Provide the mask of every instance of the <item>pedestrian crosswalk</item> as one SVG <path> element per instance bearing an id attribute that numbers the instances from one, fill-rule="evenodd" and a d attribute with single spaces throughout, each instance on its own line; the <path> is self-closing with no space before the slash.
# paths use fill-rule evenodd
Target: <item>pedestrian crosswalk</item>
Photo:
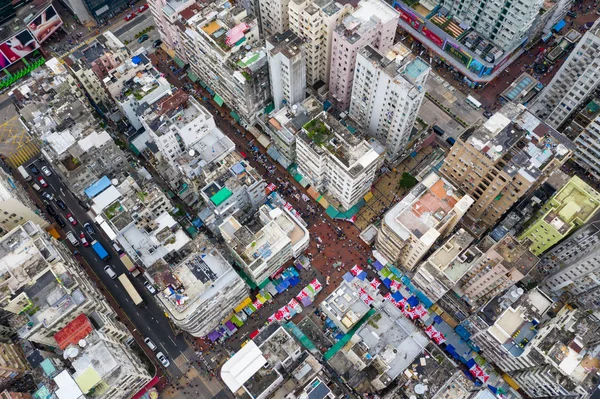
<path id="1" fill-rule="evenodd" d="M 21 165 L 32 158 L 37 156 L 40 152 L 39 146 L 33 142 L 27 142 L 16 149 L 14 153 L 7 155 L 6 161 L 9 165 L 13 167 L 17 167 Z"/>

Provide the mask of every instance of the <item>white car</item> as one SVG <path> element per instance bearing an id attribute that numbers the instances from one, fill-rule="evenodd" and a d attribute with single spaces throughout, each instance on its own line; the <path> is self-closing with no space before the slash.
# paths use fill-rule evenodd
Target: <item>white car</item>
<path id="1" fill-rule="evenodd" d="M 46 166 L 42 166 L 41 169 L 44 175 L 49 176 L 53 175 L 52 174 L 52 173 L 48 167 Z"/>
<path id="2" fill-rule="evenodd" d="M 144 285 L 151 294 L 156 294 L 156 290 L 148 281 L 144 281 Z"/>
<path id="3" fill-rule="evenodd" d="M 157 347 L 150 338 L 146 337 L 144 340 L 145 344 L 153 351 L 154 351 L 158 348 Z"/>
<path id="4" fill-rule="evenodd" d="M 162 352 L 158 352 L 156 355 L 156 357 L 161 363 L 164 367 L 169 367 L 170 363 L 168 359 L 166 357 Z"/>

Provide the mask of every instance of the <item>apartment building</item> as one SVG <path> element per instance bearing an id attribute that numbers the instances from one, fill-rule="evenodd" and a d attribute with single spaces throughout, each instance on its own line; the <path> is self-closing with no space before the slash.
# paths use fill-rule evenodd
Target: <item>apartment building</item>
<path id="1" fill-rule="evenodd" d="M 94 103 L 107 110 L 112 109 L 112 99 L 105 88 L 105 79 L 109 76 L 109 72 L 116 69 L 130 58 L 127 48 L 112 32 L 108 31 L 96 37 L 90 44 L 75 51 L 68 56 L 66 62 L 74 76 L 88 94 Z"/>
<path id="2" fill-rule="evenodd" d="M 471 127 L 456 140 L 441 169 L 442 173 L 459 188 L 471 196 L 475 201 L 468 214 L 464 224 L 474 236 L 480 236 L 489 228 L 493 227 L 512 206 L 531 190 L 535 189 L 554 171 L 559 168 L 572 154 L 574 147 L 571 141 L 534 116 L 521 105 L 509 103 L 480 126 Z"/>
<path id="3" fill-rule="evenodd" d="M 8 342 L 0 343 L 0 387 L 6 387 L 15 379 L 19 378 L 26 374 L 31 372 L 31 367 L 26 358 L 20 345 L 16 343 Z"/>
<path id="4" fill-rule="evenodd" d="M 398 42 L 391 49 L 379 52 L 369 45 L 358 51 L 356 59 L 356 68 L 354 76 L 349 114 L 352 119 L 358 123 L 361 128 L 386 147 L 386 160 L 391 161 L 396 160 L 405 150 L 410 139 L 417 114 L 425 95 L 425 82 L 431 69 L 422 59 L 413 56 L 408 48 Z"/>
<path id="5" fill-rule="evenodd" d="M 600 25 L 596 22 L 583 36 L 578 42 L 549 84 L 545 88 L 534 100 L 530 107 L 532 113 L 545 120 L 548 125 L 556 129 L 562 126 L 567 119 L 578 110 L 580 106 L 587 102 L 600 83 Z"/>
<path id="6" fill-rule="evenodd" d="M 330 75 L 331 51 L 333 40 L 333 31 L 342 21 L 345 16 L 352 12 L 353 8 L 350 4 L 343 5 L 335 1 L 291 0 L 289 4 L 289 28 L 299 37 L 304 40 L 305 44 L 306 80 L 307 86 L 315 89 L 321 94 L 325 94 Z"/>
<path id="7" fill-rule="evenodd" d="M 273 35 L 284 33 L 289 27 L 289 6 L 290 0 L 258 0 L 260 16 L 260 21 L 261 33 L 263 37 L 269 37 Z"/>
<path id="8" fill-rule="evenodd" d="M 152 378 L 140 356 L 124 343 L 110 336 L 95 328 L 91 318 L 81 313 L 53 336 L 58 346 L 63 352 L 65 360 L 73 374 L 68 374 L 75 384 L 72 389 L 61 391 L 71 393 L 75 398 L 77 394 L 93 396 L 99 399 L 123 399 L 130 398 L 139 392 Z M 59 389 L 58 398 L 62 396 Z"/>
<path id="9" fill-rule="evenodd" d="M 530 249 L 531 242 L 527 240 L 519 241 L 509 234 L 491 246 L 470 268 L 461 280 L 452 289 L 460 296 L 473 308 L 481 306 L 495 296 L 506 290 L 524 278 L 539 262 L 539 258 L 532 253 Z"/>
<path id="10" fill-rule="evenodd" d="M 359 132 L 352 133 L 335 118 L 327 112 L 322 112 L 317 117 L 306 123 L 296 137 L 296 144 L 298 171 L 303 177 L 309 181 L 315 190 L 322 192 L 326 191 L 345 209 L 349 209 L 362 199 L 370 190 L 377 173 L 383 162 L 385 149 L 375 141 L 366 141 Z"/>
<path id="11" fill-rule="evenodd" d="M 598 113 L 593 120 L 588 123 L 581 132 L 574 140 L 576 147 L 573 157 L 574 161 L 598 181 L 600 181 L 600 158 L 598 155 L 600 152 L 600 116 L 600 107 L 594 102 L 593 102 L 584 108 L 587 109 L 593 104 L 593 109 Z"/>
<path id="12" fill-rule="evenodd" d="M 179 25 L 184 43 L 187 59 L 193 72 L 201 81 L 219 105 L 227 103 L 246 124 L 254 121 L 255 117 L 263 113 L 271 98 L 269 79 L 269 72 L 267 52 L 260 40 L 257 17 L 249 15 L 246 10 L 238 6 L 232 7 L 228 1 L 209 4 L 186 22 L 186 25 Z"/>
<path id="13" fill-rule="evenodd" d="M 275 34 L 266 40 L 266 47 L 268 58 L 270 78 L 270 84 L 275 110 L 278 111 L 287 104 L 293 105 L 303 101 L 306 96 L 306 60 L 304 54 L 304 41 L 290 30 L 281 33 Z"/>
<path id="14" fill-rule="evenodd" d="M 56 347 L 57 343 L 53 336 L 81 313 L 93 317 L 98 328 L 105 334 L 118 341 L 130 336 L 125 326 L 115 319 L 116 314 L 106 301 L 102 293 L 95 287 L 66 246 L 52 238 L 33 222 L 27 222 L 21 226 L 15 228 L 0 239 L 0 272 L 3 276 L 5 287 L 0 301 L 4 310 L 13 315 L 9 320 L 9 325 L 20 338 L 41 344 Z"/>
<path id="15" fill-rule="evenodd" d="M 600 207 L 600 194 L 577 176 L 573 176 L 565 186 L 546 202 L 536 216 L 528 222 L 528 227 L 519 235 L 520 240 L 529 239 L 532 243 L 531 250 L 535 255 L 539 256 L 568 236 L 572 234 L 594 216 Z"/>
<path id="16" fill-rule="evenodd" d="M 166 309 L 170 316 L 170 320 L 178 327 L 196 337 L 204 337 L 218 326 L 249 294 L 249 288 L 217 248 L 204 235 L 200 235 L 194 239 L 195 248 L 201 248 L 202 252 L 193 252 L 176 265 L 170 265 L 162 260 L 156 263 L 150 271 L 153 281 L 159 288 L 159 292 L 167 292 L 168 294 L 159 296 L 160 303 Z"/>
<path id="17" fill-rule="evenodd" d="M 47 226 L 48 222 L 39 215 L 34 212 L 35 206 L 25 189 L 7 173 L 2 169 L 0 169 L 0 237 L 18 226 L 23 224 L 28 221 L 32 222 L 43 227 Z"/>
<path id="18" fill-rule="evenodd" d="M 336 102 L 340 109 L 345 110 L 350 106 L 356 60 L 359 50 L 368 45 L 379 51 L 384 52 L 393 45 L 399 16 L 398 12 L 381 0 L 361 0 L 352 14 L 345 17 L 342 22 L 334 29 L 332 42 L 329 85 L 330 95 Z"/>
<path id="19" fill-rule="evenodd" d="M 183 43 L 180 36 L 180 31 L 175 23 L 181 18 L 185 18 L 185 14 L 201 7 L 193 0 L 148 0 L 147 4 L 154 20 L 154 23 L 158 30 L 160 37 L 170 56 L 176 56 L 185 62 L 187 61 Z"/>
<path id="20" fill-rule="evenodd" d="M 230 252 L 238 266 L 242 269 L 243 273 L 251 279 L 256 285 L 260 285 L 281 269 L 284 264 L 293 258 L 292 241 L 285 230 L 273 219 L 265 220 L 259 217 L 251 223 L 241 225 L 234 216 L 229 216 L 219 227 L 221 236 L 223 237 Z"/>
<path id="21" fill-rule="evenodd" d="M 377 237 L 376 248 L 390 262 L 397 264 L 406 270 L 412 271 L 437 240 L 451 233 L 473 203 L 473 199 L 468 195 L 461 196 L 450 182 L 434 173 L 431 173 L 420 182 L 399 202 L 395 205 L 384 215 Z"/>

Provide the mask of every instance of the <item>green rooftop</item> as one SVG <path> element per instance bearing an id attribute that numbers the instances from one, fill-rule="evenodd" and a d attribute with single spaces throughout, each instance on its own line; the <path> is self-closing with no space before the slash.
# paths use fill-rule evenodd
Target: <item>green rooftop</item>
<path id="1" fill-rule="evenodd" d="M 232 196 L 232 192 L 227 188 L 225 187 L 220 190 L 209 199 L 215 204 L 213 205 L 218 206 L 228 199 L 228 198 Z"/>
<path id="2" fill-rule="evenodd" d="M 314 119 L 309 122 L 305 124 L 303 128 L 306 132 L 308 137 L 317 145 L 321 146 L 327 142 L 331 138 L 332 134 L 330 130 L 322 120 L 318 119 Z"/>

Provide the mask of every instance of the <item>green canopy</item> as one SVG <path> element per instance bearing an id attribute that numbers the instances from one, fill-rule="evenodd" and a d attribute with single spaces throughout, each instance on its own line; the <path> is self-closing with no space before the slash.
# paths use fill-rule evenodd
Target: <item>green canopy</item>
<path id="1" fill-rule="evenodd" d="M 228 198 L 232 196 L 232 192 L 227 188 L 225 187 L 220 190 L 209 199 L 216 205 L 214 206 L 218 206 L 228 199 Z"/>
<path id="2" fill-rule="evenodd" d="M 188 76 L 192 82 L 197 82 L 199 79 L 199 77 L 194 73 L 190 70 L 187 73 Z"/>
<path id="3" fill-rule="evenodd" d="M 224 104 L 224 100 L 217 94 L 216 93 L 213 99 L 219 106 L 222 106 Z"/>
<path id="4" fill-rule="evenodd" d="M 230 116 L 235 120 L 238 122 L 240 122 L 240 117 L 235 111 L 231 111 Z"/>
<path id="5" fill-rule="evenodd" d="M 181 68 L 183 68 L 185 66 L 185 62 L 178 57 L 176 56 L 173 58 L 176 64 Z"/>

